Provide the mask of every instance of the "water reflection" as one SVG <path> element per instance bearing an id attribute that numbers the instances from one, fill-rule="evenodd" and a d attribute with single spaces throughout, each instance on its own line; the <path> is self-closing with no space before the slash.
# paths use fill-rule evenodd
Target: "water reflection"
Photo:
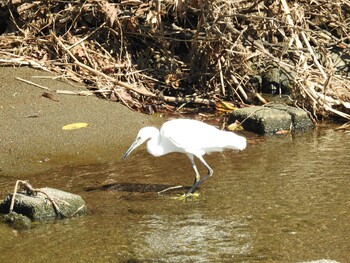
<path id="1" fill-rule="evenodd" d="M 147 231 L 143 232 L 145 246 L 138 248 L 138 254 L 143 255 L 149 255 L 148 260 L 166 259 L 167 261 L 178 262 L 185 262 L 190 259 L 195 262 L 212 262 L 219 259 L 224 260 L 224 259 L 231 260 L 237 256 L 250 254 L 251 240 L 246 224 L 232 220 L 221 220 L 209 219 L 199 213 L 189 215 L 184 218 L 180 215 L 177 217 L 163 217 L 158 215 L 154 215 L 148 220 L 142 223 Z"/>
<path id="2" fill-rule="evenodd" d="M 170 198 L 177 193 L 161 195 L 151 192 L 102 191 L 85 191 L 86 187 L 103 185 L 107 182 L 113 182 L 143 185 L 161 184 L 190 186 L 194 178 L 193 170 L 187 157 L 180 154 L 174 154 L 158 158 L 151 157 L 144 151 L 137 151 L 124 164 L 118 161 L 98 166 L 65 167 L 49 174 L 38 174 L 27 178 L 34 187 L 46 186 L 55 187 L 81 194 L 86 201 L 90 212 L 88 216 L 39 226 L 27 231 L 13 231 L 0 223 L 0 262 L 24 261 L 37 262 L 53 261 L 60 262 L 160 262 L 297 262 L 328 258 L 342 262 L 349 262 L 350 240 L 350 225 L 349 221 L 350 199 L 348 192 L 350 187 L 348 154 L 350 149 L 349 134 L 327 130 L 320 131 L 284 137 L 267 137 L 259 144 L 250 144 L 246 150 L 240 153 L 230 152 L 210 155 L 206 159 L 214 170 L 214 175 L 200 187 L 201 198 L 195 200 L 181 201 Z M 1 197 L 12 190 L 15 178 L 0 177 Z"/>

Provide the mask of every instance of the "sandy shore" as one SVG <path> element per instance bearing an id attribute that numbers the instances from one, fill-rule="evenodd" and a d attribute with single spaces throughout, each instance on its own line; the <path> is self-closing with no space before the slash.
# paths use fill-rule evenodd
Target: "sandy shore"
<path id="1" fill-rule="evenodd" d="M 59 89 L 64 90 L 84 90 L 84 88 L 74 84 L 49 78 L 37 78 L 32 76 L 50 76 L 49 73 L 28 68 L 0 67 L 0 176 L 17 176 L 45 171 L 69 164 L 73 165 L 98 163 L 120 158 L 133 139 L 140 127 L 161 124 L 165 120 L 159 117 L 144 115 L 130 110 L 119 103 L 108 101 L 92 96 L 54 95 L 58 102 L 42 96 L 44 90 L 19 81 L 14 77 L 20 77 L 45 86 L 53 90 Z M 78 122 L 85 122 L 90 125 L 86 128 L 68 131 L 62 130 L 64 125 Z"/>

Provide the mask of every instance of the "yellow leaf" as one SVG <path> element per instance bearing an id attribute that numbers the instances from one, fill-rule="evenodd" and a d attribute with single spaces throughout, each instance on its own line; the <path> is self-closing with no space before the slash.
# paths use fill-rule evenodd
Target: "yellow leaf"
<path id="1" fill-rule="evenodd" d="M 234 107 L 231 103 L 220 100 L 215 103 L 216 110 L 228 112 L 230 112 L 236 109 L 236 107 Z"/>
<path id="2" fill-rule="evenodd" d="M 234 123 L 230 124 L 227 128 L 227 130 L 234 131 L 243 130 L 243 128 L 240 122 L 236 120 Z"/>
<path id="3" fill-rule="evenodd" d="M 83 128 L 87 127 L 90 124 L 86 123 L 71 123 L 73 124 L 66 125 L 61 128 L 64 130 L 71 130 Z"/>
<path id="4" fill-rule="evenodd" d="M 171 85 L 172 87 L 176 89 L 178 88 L 180 84 L 180 80 L 179 80 L 177 75 L 175 74 L 167 74 L 164 78 L 164 80 L 167 85 Z"/>

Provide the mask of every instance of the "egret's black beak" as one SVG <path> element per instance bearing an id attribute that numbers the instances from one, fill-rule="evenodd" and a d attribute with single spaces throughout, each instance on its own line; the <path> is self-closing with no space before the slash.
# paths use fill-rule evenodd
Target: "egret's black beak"
<path id="1" fill-rule="evenodd" d="M 139 146 L 142 142 L 140 139 L 141 138 L 136 138 L 135 140 L 129 148 L 122 157 L 122 160 L 124 160 L 133 150 Z"/>

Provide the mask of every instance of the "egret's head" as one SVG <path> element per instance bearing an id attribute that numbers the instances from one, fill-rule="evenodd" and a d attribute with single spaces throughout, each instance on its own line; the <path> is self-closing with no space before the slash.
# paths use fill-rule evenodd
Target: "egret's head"
<path id="1" fill-rule="evenodd" d="M 127 151 L 125 153 L 122 158 L 123 161 L 134 149 L 135 149 L 143 143 L 149 139 L 156 137 L 159 133 L 159 131 L 157 128 L 153 127 L 145 127 L 141 129 L 140 129 L 134 141 Z"/>

